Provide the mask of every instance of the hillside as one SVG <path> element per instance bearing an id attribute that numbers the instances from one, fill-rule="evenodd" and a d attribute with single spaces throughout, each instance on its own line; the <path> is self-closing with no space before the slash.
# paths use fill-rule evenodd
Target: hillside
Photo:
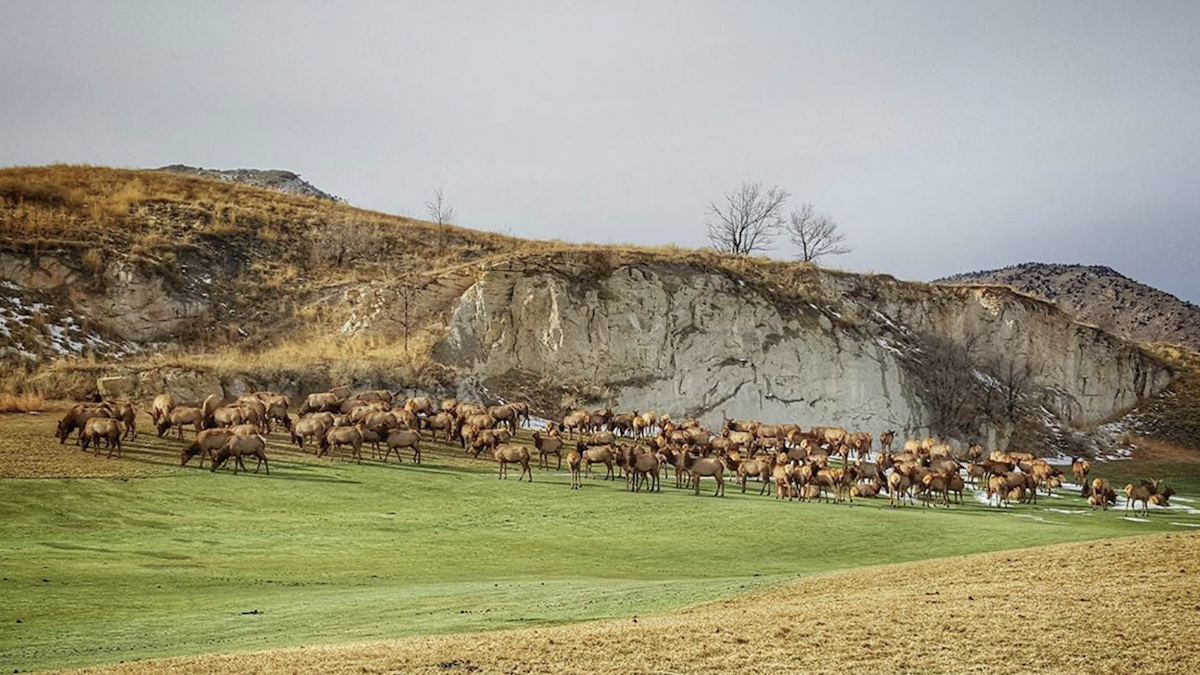
<path id="1" fill-rule="evenodd" d="M 1076 323 L 1056 306 L 1001 287 L 949 287 L 833 271 L 809 265 L 672 248 L 608 247 L 529 241 L 366 211 L 335 202 L 170 172 L 55 166 L 0 170 L 0 276 L 7 305 L 0 308 L 0 356 L 13 366 L 0 388 L 74 397 L 87 393 L 101 376 L 107 395 L 145 397 L 166 389 L 183 401 L 263 387 L 299 394 L 342 382 L 477 399 L 524 398 L 546 417 L 580 405 L 672 412 L 719 424 L 723 416 L 943 435 L 962 443 L 1021 444 L 1047 452 L 1088 451 L 1113 440 L 1095 431 L 1097 423 L 1163 390 L 1175 376 L 1171 363 L 1097 328 Z"/>
<path id="2" fill-rule="evenodd" d="M 226 170 L 208 169 L 180 164 L 175 164 L 159 168 L 162 171 L 204 177 L 258 187 L 262 187 L 287 194 L 314 197 L 334 201 L 341 201 L 336 196 L 321 190 L 304 180 L 297 173 L 281 170 L 231 169 Z"/>
<path id="3" fill-rule="evenodd" d="M 125 675 L 160 672 L 220 674 L 318 672 L 334 674 L 372 672 L 459 673 L 561 672 L 578 673 L 834 673 L 857 672 L 926 673 L 934 662 L 938 672 L 1006 675 L 1017 670 L 1055 673 L 1136 672 L 1149 662 L 1163 672 L 1194 672 L 1200 665 L 1194 646 L 1200 638 L 1200 623 L 1193 620 L 1200 594 L 1190 579 L 1200 548 L 1200 535 L 1172 534 L 1070 544 L 814 575 L 781 587 L 672 614 L 555 627 L 203 656 L 98 667 L 79 672 Z M 1059 570 L 1086 583 L 1066 585 L 1049 581 L 1046 570 Z M 1017 621 L 1022 639 L 996 639 L 1011 632 Z"/>
<path id="4" fill-rule="evenodd" d="M 1051 264 L 1031 262 L 994 270 L 965 273 L 942 279 L 936 283 L 1000 284 L 1054 302 L 1059 307 L 1082 321 L 1096 325 L 1109 332 L 1136 342 L 1154 342 L 1178 344 L 1200 352 L 1200 308 L 1175 296 L 1131 279 L 1106 266 Z"/>

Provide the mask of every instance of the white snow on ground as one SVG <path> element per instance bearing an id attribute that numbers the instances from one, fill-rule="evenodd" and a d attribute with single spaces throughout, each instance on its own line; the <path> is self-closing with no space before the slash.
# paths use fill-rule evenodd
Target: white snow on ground
<path id="1" fill-rule="evenodd" d="M 1047 520 L 1046 518 L 1037 515 L 1020 513 L 1018 514 L 1013 514 L 1015 517 L 1028 519 L 1048 524 L 1057 525 L 1066 525 L 1067 523 L 1060 521 Z"/>
<path id="2" fill-rule="evenodd" d="M 876 343 L 885 349 L 897 355 L 904 355 L 904 351 L 895 345 L 882 338 L 877 338 Z"/>
<path id="3" fill-rule="evenodd" d="M 1200 528 L 1200 523 L 1186 523 L 1170 521 L 1169 524 L 1178 526 L 1191 527 L 1196 527 Z"/>
<path id="4" fill-rule="evenodd" d="M 14 328 L 19 325 L 23 335 L 33 326 L 41 336 L 32 343 L 22 342 L 3 347 L 4 353 L 16 354 L 33 361 L 39 360 L 38 352 L 49 352 L 55 356 L 72 356 L 85 354 L 88 350 L 118 356 L 122 356 L 139 350 L 138 345 L 127 341 L 109 341 L 96 334 L 85 333 L 82 329 L 79 320 L 59 308 L 37 302 L 26 304 L 22 298 L 16 295 L 0 295 L 0 338 L 14 339 Z M 10 283 L 4 283 L 4 288 L 17 290 L 21 288 Z"/>
<path id="5" fill-rule="evenodd" d="M 978 370 L 973 370 L 974 377 L 987 387 L 994 389 L 1000 388 L 1000 382 L 995 378 L 988 374 Z"/>
<path id="6" fill-rule="evenodd" d="M 894 323 L 885 315 L 877 310 L 871 310 L 874 315 L 886 325 L 894 330 L 898 330 L 899 331 L 903 330 Z"/>
<path id="7" fill-rule="evenodd" d="M 1048 508 L 1043 509 L 1047 511 L 1061 514 L 1070 515 L 1086 514 L 1090 512 L 1085 509 L 1070 509 Z"/>
<path id="8" fill-rule="evenodd" d="M 1148 519 L 1128 516 L 1125 516 L 1121 519 L 1133 522 L 1146 523 L 1153 522 Z"/>
<path id="9" fill-rule="evenodd" d="M 524 426 L 527 428 L 538 430 L 545 430 L 549 421 L 536 416 L 530 416 L 528 421 Z"/>

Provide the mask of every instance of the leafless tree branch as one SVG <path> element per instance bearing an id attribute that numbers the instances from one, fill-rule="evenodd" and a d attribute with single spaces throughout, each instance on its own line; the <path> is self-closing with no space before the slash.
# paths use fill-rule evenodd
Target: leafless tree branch
<path id="1" fill-rule="evenodd" d="M 844 243 L 845 235 L 839 231 L 836 223 L 828 214 L 816 214 L 811 203 L 805 203 L 791 213 L 786 225 L 786 229 L 792 242 L 799 250 L 797 258 L 805 262 L 814 262 L 825 256 L 846 254 L 852 251 L 852 247 Z"/>
<path id="2" fill-rule="evenodd" d="M 707 224 L 709 240 L 714 249 L 721 252 L 746 255 L 759 251 L 769 250 L 783 226 L 782 209 L 790 194 L 776 186 L 765 190 L 761 183 L 743 183 L 739 188 L 724 195 L 724 203 L 711 202 L 709 207 Z"/>

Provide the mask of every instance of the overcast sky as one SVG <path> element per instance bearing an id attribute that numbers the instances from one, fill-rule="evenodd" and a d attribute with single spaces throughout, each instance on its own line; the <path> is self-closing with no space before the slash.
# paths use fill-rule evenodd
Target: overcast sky
<path id="1" fill-rule="evenodd" d="M 137 167 L 184 163 L 213 168 L 286 168 L 362 207 L 419 216 L 433 188 L 443 186 L 463 225 L 537 238 L 702 246 L 706 205 L 745 180 L 779 186 L 836 218 L 856 250 L 831 262 L 844 268 L 922 279 L 1032 260 L 1105 264 L 1192 301 L 1200 298 L 1200 2 L 1003 1 L 999 2 L 542 2 L 52 2 L 4 2 L 0 41 L 0 165 L 65 162 Z"/>

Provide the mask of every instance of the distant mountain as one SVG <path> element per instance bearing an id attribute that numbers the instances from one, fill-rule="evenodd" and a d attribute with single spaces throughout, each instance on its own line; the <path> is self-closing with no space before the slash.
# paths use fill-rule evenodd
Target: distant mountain
<path id="1" fill-rule="evenodd" d="M 1008 286 L 1025 293 L 1055 302 L 1058 307 L 1084 321 L 1127 339 L 1143 342 L 1163 342 L 1181 345 L 1200 351 L 1200 308 L 1173 295 L 1133 280 L 1106 266 L 1069 264 L 1052 264 L 1031 262 L 994 270 L 964 273 L 941 279 L 935 283 L 954 284 L 991 284 Z"/>
<path id="2" fill-rule="evenodd" d="M 162 167 L 157 170 L 187 175 L 203 176 L 220 180 L 265 188 L 289 194 L 314 197 L 336 201 L 343 201 L 339 197 L 323 191 L 304 180 L 296 173 L 284 170 L 234 169 L 208 169 L 179 164 Z"/>

